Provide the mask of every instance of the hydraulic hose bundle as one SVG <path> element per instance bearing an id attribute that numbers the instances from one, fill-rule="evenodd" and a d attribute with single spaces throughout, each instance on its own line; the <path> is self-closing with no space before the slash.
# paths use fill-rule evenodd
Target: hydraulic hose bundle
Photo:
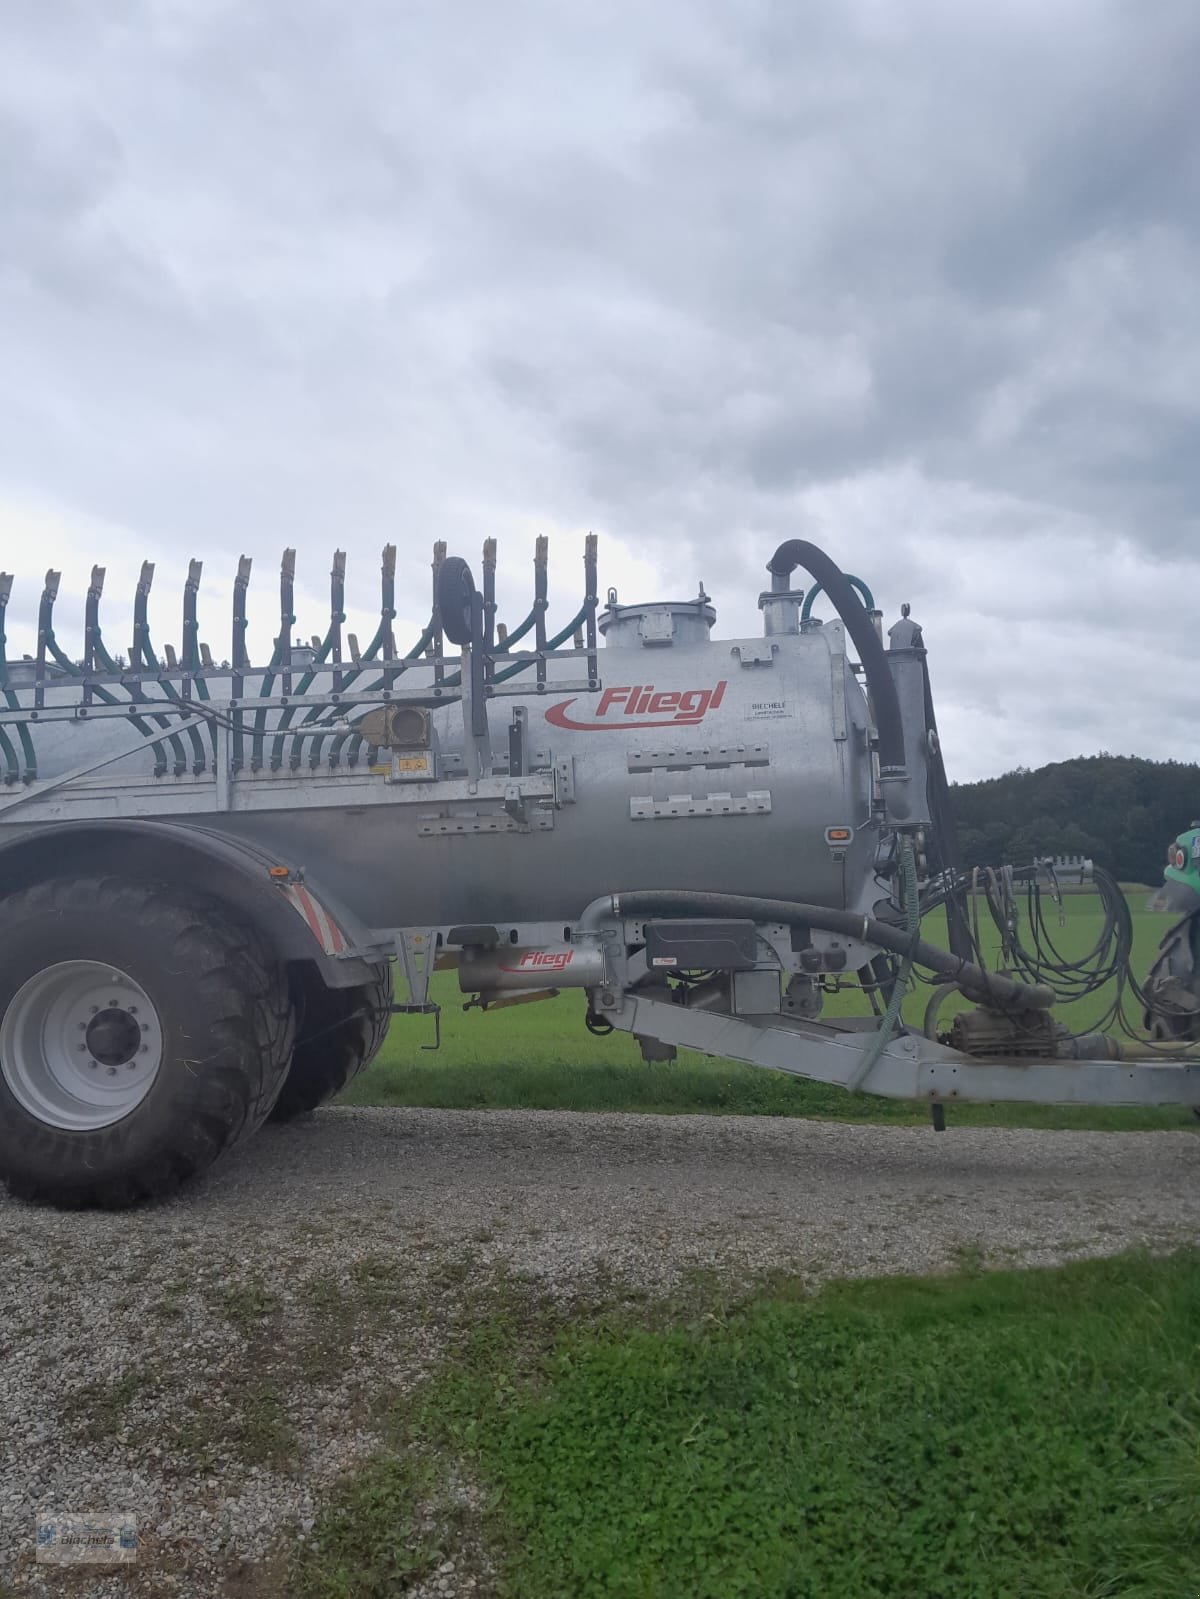
<path id="1" fill-rule="evenodd" d="M 1055 1002 L 1055 992 L 1045 985 L 1021 983 L 943 950 L 905 929 L 855 912 L 772 898 L 681 890 L 658 889 L 629 891 L 601 898 L 588 907 L 578 926 L 586 931 L 608 916 L 705 916 L 781 923 L 787 926 L 815 928 L 877 946 L 932 971 L 977 1002 L 1001 1010 L 1049 1009 Z"/>

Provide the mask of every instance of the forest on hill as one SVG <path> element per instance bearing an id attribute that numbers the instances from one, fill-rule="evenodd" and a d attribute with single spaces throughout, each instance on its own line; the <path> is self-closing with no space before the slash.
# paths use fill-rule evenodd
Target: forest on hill
<path id="1" fill-rule="evenodd" d="M 951 787 L 963 861 L 966 866 L 1028 863 L 1037 855 L 1086 854 L 1121 880 L 1150 884 L 1160 883 L 1169 841 L 1200 817 L 1200 765 L 1178 762 L 1160 762 L 1102 753 L 1032 769 L 1020 768 L 997 777 Z"/>

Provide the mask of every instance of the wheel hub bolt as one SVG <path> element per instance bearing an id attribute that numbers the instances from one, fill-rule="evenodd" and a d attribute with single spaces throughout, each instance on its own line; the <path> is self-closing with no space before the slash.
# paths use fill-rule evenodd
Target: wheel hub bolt
<path id="1" fill-rule="evenodd" d="M 106 1069 L 106 1074 L 110 1076 L 115 1076 L 117 1071 L 116 1067 L 111 1066 Z"/>

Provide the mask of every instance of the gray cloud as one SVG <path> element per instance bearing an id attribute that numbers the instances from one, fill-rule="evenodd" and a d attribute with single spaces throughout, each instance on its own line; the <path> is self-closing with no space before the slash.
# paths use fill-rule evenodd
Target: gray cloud
<path id="1" fill-rule="evenodd" d="M 399 537 L 406 610 L 419 626 L 433 537 L 471 554 L 489 532 L 506 543 L 505 598 L 518 610 L 533 533 L 562 530 L 557 582 L 569 604 L 581 529 L 606 535 L 605 581 L 662 587 L 703 575 L 728 625 L 751 630 L 768 547 L 791 531 L 817 535 L 893 604 L 911 598 L 935 647 L 941 712 L 955 769 L 968 775 L 1097 748 L 1192 755 L 1186 594 L 1199 576 L 1200 116 L 1195 110 L 1200 14 L 1185 0 L 1140 9 L 1118 0 L 1057 0 L 1054 5 L 717 4 L 425 5 L 114 0 L 104 6 L 12 0 L 0 68 L 0 320 L 7 378 L 0 392 L 0 562 L 19 573 L 12 632 L 29 626 L 44 565 L 64 566 L 64 603 L 76 605 L 93 558 L 127 582 L 140 552 L 158 559 L 166 595 L 192 552 L 207 557 L 215 607 L 235 554 L 297 544 L 313 615 L 333 544 L 350 548 L 353 604 L 368 611 L 378 545 Z"/>

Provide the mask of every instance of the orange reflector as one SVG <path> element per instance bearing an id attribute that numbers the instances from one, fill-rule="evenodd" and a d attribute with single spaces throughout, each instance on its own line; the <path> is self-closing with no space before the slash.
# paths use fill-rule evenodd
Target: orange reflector
<path id="1" fill-rule="evenodd" d="M 827 828 L 825 838 L 830 842 L 842 842 L 849 841 L 852 835 L 851 830 L 847 828 Z"/>
<path id="2" fill-rule="evenodd" d="M 273 878 L 281 879 L 289 877 L 289 869 L 285 866 L 273 866 L 268 869 L 268 875 Z"/>

